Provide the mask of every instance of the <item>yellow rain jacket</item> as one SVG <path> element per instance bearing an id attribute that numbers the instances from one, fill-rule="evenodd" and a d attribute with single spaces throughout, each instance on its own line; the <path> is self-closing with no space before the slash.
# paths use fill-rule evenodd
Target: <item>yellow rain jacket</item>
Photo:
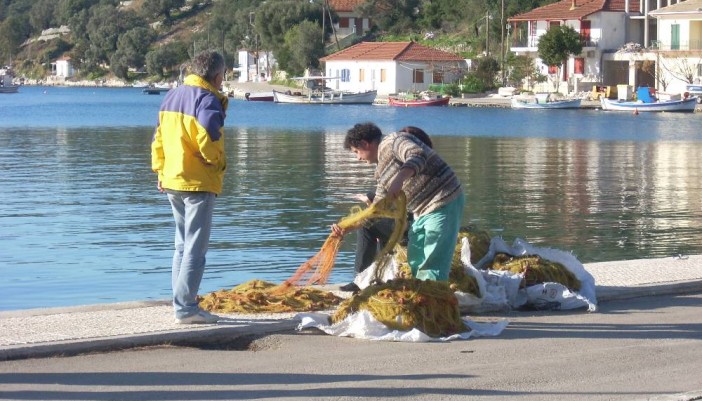
<path id="1" fill-rule="evenodd" d="M 158 125 L 155 130 L 151 147 L 152 153 L 152 170 L 156 172 L 163 188 L 180 191 L 199 191 L 221 193 L 226 161 L 224 146 L 224 122 L 228 101 L 227 97 L 223 95 L 207 81 L 196 75 L 189 75 L 180 86 L 168 92 L 160 108 Z"/>

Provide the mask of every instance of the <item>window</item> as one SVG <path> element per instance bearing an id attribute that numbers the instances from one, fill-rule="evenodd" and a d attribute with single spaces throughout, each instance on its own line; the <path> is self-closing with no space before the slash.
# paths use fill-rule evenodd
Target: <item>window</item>
<path id="1" fill-rule="evenodd" d="M 436 83 L 435 84 L 439 83 L 443 83 L 443 71 L 434 70 L 432 77 L 432 83 Z"/>
<path id="2" fill-rule="evenodd" d="M 587 20 L 583 20 L 581 21 L 580 22 L 580 38 L 584 45 L 586 45 L 590 44 L 591 40 L 591 21 Z"/>
<path id="3" fill-rule="evenodd" d="M 386 82 L 387 77 L 386 74 L 386 69 L 381 69 L 380 72 L 380 82 Z"/>
<path id="4" fill-rule="evenodd" d="M 551 74 L 556 74 L 558 72 L 557 68 L 559 68 L 555 65 L 552 65 L 548 67 L 548 73 Z"/>
<path id="5" fill-rule="evenodd" d="M 341 72 L 341 81 L 344 82 L 350 82 L 350 70 L 348 69 L 342 69 Z"/>
<path id="6" fill-rule="evenodd" d="M 359 69 L 359 82 L 364 82 L 365 80 L 365 70 L 363 69 Z"/>
<path id="7" fill-rule="evenodd" d="M 549 30 L 552 27 L 556 27 L 561 25 L 560 21 L 549 21 Z"/>
<path id="8" fill-rule="evenodd" d="M 413 83 L 424 83 L 424 70 L 422 69 L 414 69 L 413 72 Z"/>
<path id="9" fill-rule="evenodd" d="M 348 28 L 349 26 L 349 18 L 347 17 L 341 17 L 339 20 L 339 27 L 342 28 Z"/>
<path id="10" fill-rule="evenodd" d="M 702 64 L 698 64 L 697 67 L 697 75 L 698 77 L 702 77 Z"/>
<path id="11" fill-rule="evenodd" d="M 574 73 L 577 74 L 584 74 L 584 67 L 585 63 L 584 58 L 575 58 L 574 61 Z"/>

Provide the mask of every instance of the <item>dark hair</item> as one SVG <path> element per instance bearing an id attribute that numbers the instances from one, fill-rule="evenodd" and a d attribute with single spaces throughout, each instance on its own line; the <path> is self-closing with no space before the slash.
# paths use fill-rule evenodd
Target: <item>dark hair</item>
<path id="1" fill-rule="evenodd" d="M 427 133 L 423 130 L 417 127 L 413 126 L 406 126 L 399 130 L 399 132 L 404 132 L 412 135 L 429 147 L 433 149 L 433 144 L 431 139 Z"/>
<path id="2" fill-rule="evenodd" d="M 213 81 L 216 75 L 224 71 L 225 67 L 224 57 L 216 51 L 204 51 L 195 56 L 190 65 L 190 71 L 194 74 L 199 76 L 209 82 Z"/>
<path id="3" fill-rule="evenodd" d="M 344 142 L 344 149 L 349 150 L 353 147 L 358 148 L 360 147 L 362 140 L 370 143 L 377 141 L 379 142 L 382 136 L 381 130 L 373 123 L 368 122 L 366 123 L 361 123 L 355 124 L 352 128 L 348 130 Z"/>

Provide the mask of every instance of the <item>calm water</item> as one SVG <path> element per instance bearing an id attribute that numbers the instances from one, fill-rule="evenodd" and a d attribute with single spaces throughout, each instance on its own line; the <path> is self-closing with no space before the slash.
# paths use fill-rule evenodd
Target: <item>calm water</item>
<path id="1" fill-rule="evenodd" d="M 519 236 L 539 245 L 572 251 L 584 264 L 588 262 L 702 253 L 702 115 L 605 113 L 600 111 L 544 111 L 462 108 L 403 109 L 378 106 L 312 106 L 232 101 L 227 122 L 228 172 L 223 193 L 215 209 L 215 227 L 201 293 L 231 286 L 255 278 L 279 282 L 289 277 L 302 262 L 316 253 L 329 232 L 328 227 L 355 206 L 348 196 L 372 188 L 372 168 L 358 163 L 341 147 L 345 131 L 357 121 L 375 121 L 386 133 L 411 124 L 425 128 L 433 136 L 438 152 L 455 168 L 468 193 L 464 224 L 473 223 L 509 240 Z M 172 219 L 167 198 L 155 190 L 155 177 L 150 171 L 149 144 L 161 96 L 142 95 L 137 89 L 23 87 L 18 95 L 0 95 L 0 167 L 3 189 L 0 199 L 0 310 L 168 298 L 173 234 Z M 342 282 L 352 279 L 353 241 L 349 236 L 339 256 L 331 281 Z"/>

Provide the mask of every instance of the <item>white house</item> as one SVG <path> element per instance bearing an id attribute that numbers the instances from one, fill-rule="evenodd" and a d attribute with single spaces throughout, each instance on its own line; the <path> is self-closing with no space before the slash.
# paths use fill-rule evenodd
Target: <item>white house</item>
<path id="1" fill-rule="evenodd" d="M 52 69 L 52 75 L 57 77 L 68 78 L 72 77 L 76 73 L 72 65 L 70 57 L 64 56 L 51 63 Z"/>
<path id="2" fill-rule="evenodd" d="M 651 16 L 656 9 L 684 1 L 668 0 L 563 0 L 558 2 L 509 18 L 512 27 L 511 50 L 519 55 L 526 55 L 534 58 L 536 67 L 544 74 L 550 73 L 551 81 L 538 90 L 551 91 L 555 86 L 555 79 L 559 80 L 559 89 L 564 92 L 590 90 L 592 85 L 608 85 L 627 84 L 633 86 L 655 86 L 655 74 L 651 74 L 652 54 L 641 50 L 658 43 L 656 19 Z M 581 54 L 570 57 L 562 68 L 561 76 L 555 78 L 553 66 L 545 66 L 538 57 L 538 38 L 554 25 L 567 25 L 579 33 L 584 46 Z"/>
<path id="3" fill-rule="evenodd" d="M 270 80 L 272 72 L 276 64 L 276 62 L 271 52 L 265 51 L 260 51 L 254 52 L 247 50 L 240 50 L 238 53 L 238 66 L 233 70 L 238 72 L 238 82 L 262 82 Z"/>
<path id="4" fill-rule="evenodd" d="M 327 85 L 335 89 L 353 91 L 377 90 L 379 95 L 386 95 L 403 91 L 418 91 L 427 90 L 431 84 L 454 83 L 462 76 L 466 68 L 466 61 L 457 55 L 412 42 L 362 42 L 321 59 L 324 64 L 325 76 L 338 78 Z"/>
<path id="5" fill-rule="evenodd" d="M 687 0 L 687 1 L 658 9 L 650 14 L 658 20 L 657 39 L 656 45 L 649 52 L 654 54 L 657 67 L 657 89 L 672 93 L 681 93 L 685 91 L 687 84 L 698 84 L 702 82 L 702 0 Z"/>

